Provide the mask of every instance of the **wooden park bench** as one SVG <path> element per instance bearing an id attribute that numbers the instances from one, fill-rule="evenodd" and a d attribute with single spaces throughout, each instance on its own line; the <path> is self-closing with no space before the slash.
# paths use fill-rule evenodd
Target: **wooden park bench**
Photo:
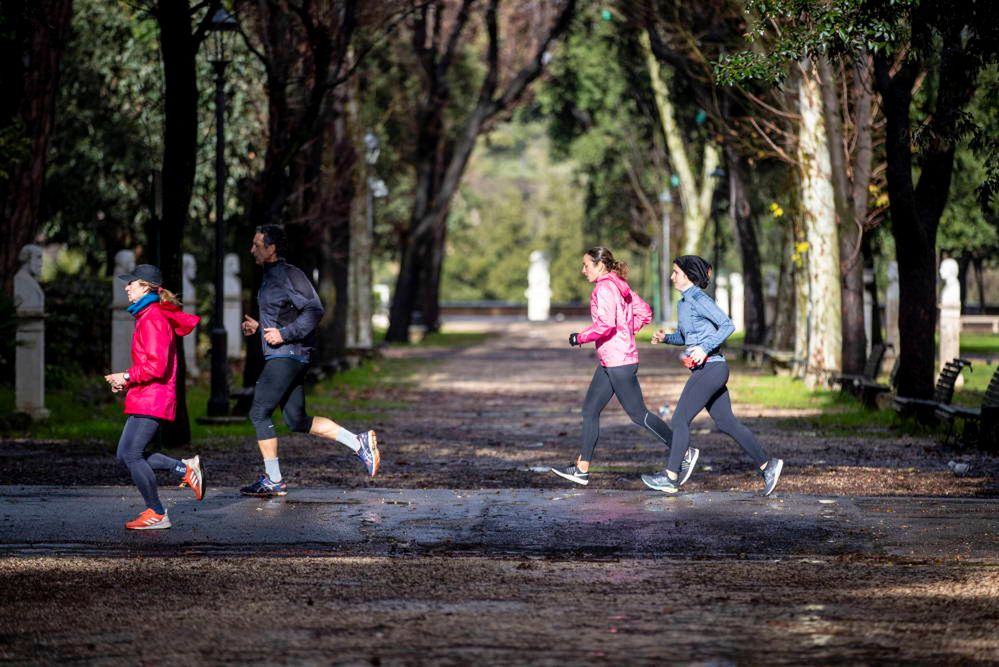
<path id="1" fill-rule="evenodd" d="M 883 387 L 886 392 L 889 387 L 876 383 L 887 348 L 892 347 L 890 343 L 879 343 L 872 346 L 870 354 L 867 359 L 862 374 L 844 374 L 832 377 L 832 383 L 840 385 L 841 392 L 861 396 L 864 386 L 879 388 Z"/>
<path id="2" fill-rule="evenodd" d="M 946 363 L 936 382 L 933 398 L 925 399 L 906 397 L 896 395 L 893 399 L 895 410 L 903 414 L 912 414 L 924 421 L 933 418 L 937 406 L 949 406 L 953 398 L 956 380 L 965 366 L 970 368 L 972 363 L 964 359 L 956 358 Z"/>
<path id="3" fill-rule="evenodd" d="M 948 431 L 944 441 L 948 443 L 955 430 L 955 424 L 958 420 L 963 422 L 962 436 L 961 440 L 965 444 L 970 444 L 977 440 L 979 446 L 988 449 L 996 448 L 999 443 L 999 368 L 997 368 L 991 379 L 979 408 L 973 408 L 950 405 L 937 405 L 934 416 L 948 423 Z"/>
<path id="4" fill-rule="evenodd" d="M 744 359 L 756 366 L 761 366 L 768 364 L 774 374 L 778 374 L 790 372 L 796 363 L 803 363 L 803 360 L 795 359 L 793 351 L 771 348 L 761 345 L 745 345 L 741 345 L 741 353 Z"/>

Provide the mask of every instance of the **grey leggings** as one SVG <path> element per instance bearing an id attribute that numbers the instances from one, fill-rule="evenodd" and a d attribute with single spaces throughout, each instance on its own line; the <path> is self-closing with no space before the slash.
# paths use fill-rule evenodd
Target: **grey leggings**
<path id="1" fill-rule="evenodd" d="M 691 422 L 702 409 L 706 408 L 718 429 L 733 438 L 746 452 L 758 466 L 763 465 L 769 459 L 751 431 L 733 416 L 730 396 L 726 385 L 729 378 L 729 367 L 725 361 L 705 363 L 702 367 L 692 372 L 679 398 L 672 420 L 674 446 L 670 454 L 667 469 L 672 472 L 677 473 L 689 444 Z"/>
<path id="2" fill-rule="evenodd" d="M 147 416 L 129 415 L 127 419 L 118 444 L 117 459 L 129 471 L 147 506 L 161 515 L 165 512 L 158 495 L 157 482 L 153 469 L 174 470 L 180 465 L 179 461 L 155 452 L 147 459 L 143 458 L 144 449 L 156 434 L 161 420 Z"/>
<path id="3" fill-rule="evenodd" d="M 617 396 L 619 402 L 634 423 L 650 431 L 669 448 L 672 438 L 671 430 L 661 419 L 646 408 L 637 376 L 638 364 L 610 367 L 597 366 L 585 398 L 582 411 L 583 417 L 581 460 L 590 462 L 599 437 L 599 420 L 601 412 L 612 396 Z"/>

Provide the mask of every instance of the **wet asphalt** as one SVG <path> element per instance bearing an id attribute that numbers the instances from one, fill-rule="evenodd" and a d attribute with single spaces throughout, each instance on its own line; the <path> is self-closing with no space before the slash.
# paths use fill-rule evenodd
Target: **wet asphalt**
<path id="1" fill-rule="evenodd" d="M 737 492 L 700 492 L 669 496 L 662 493 L 571 488 L 476 490 L 434 489 L 412 490 L 384 489 L 341 490 L 329 488 L 294 489 L 285 497 L 269 499 L 246 498 L 230 487 L 213 490 L 199 503 L 188 490 L 170 489 L 161 493 L 174 527 L 155 531 L 126 531 L 121 525 L 144 509 L 138 493 L 123 487 L 80 487 L 0 486 L 0 554 L 187 555 L 211 554 L 362 555 L 374 556 L 417 555 L 543 556 L 578 558 L 637 558 L 760 559 L 844 556 L 887 556 L 920 559 L 959 559 L 995 562 L 999 553 L 999 513 L 994 500 L 942 498 L 817 496 L 778 492 L 769 497 Z"/>

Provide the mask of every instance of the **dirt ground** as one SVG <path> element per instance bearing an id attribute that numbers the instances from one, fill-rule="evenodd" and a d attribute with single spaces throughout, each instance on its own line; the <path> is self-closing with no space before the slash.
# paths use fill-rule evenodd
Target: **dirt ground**
<path id="1" fill-rule="evenodd" d="M 169 664 L 540 664 L 692 664 L 915 663 L 924 664 L 987 663 L 999 660 L 999 574 L 993 566 L 875 561 L 562 561 L 474 558 L 160 558 L 156 559 L 40 558 L 0 559 L 0 586 L 9 601 L 0 644 L 0 663 Z"/>
<path id="2" fill-rule="evenodd" d="M 833 557 L 750 560 L 735 558 L 652 559 L 540 558 L 490 554 L 398 557 L 300 557 L 264 548 L 253 554 L 151 556 L 0 555 L 0 593 L 8 603 L 0 619 L 0 664 L 82 663 L 104 665 L 147 664 L 645 664 L 673 662 L 713 665 L 831 663 L 999 663 L 999 556 L 981 561 L 906 559 L 859 553 Z M 344 449 L 299 436 L 281 439 L 283 473 L 294 487 L 485 488 L 559 487 L 546 466 L 568 463 L 578 452 L 580 404 L 595 363 L 592 351 L 567 349 L 562 343 L 572 324 L 538 326 L 516 325 L 484 344 L 461 350 L 391 350 L 392 355 L 427 358 L 431 363 L 416 381 L 367 398 L 391 401 L 377 427 L 383 447 L 383 471 L 373 483 L 364 480 L 359 463 Z M 779 494 L 996 497 L 999 493 L 999 462 L 994 455 L 945 449 L 931 438 L 876 432 L 830 437 L 796 425 L 794 410 L 765 410 L 743 404 L 734 395 L 736 413 L 786 465 Z M 110 450 L 69 453 L 64 444 L 0 442 L 0 478 L 5 484 L 128 485 Z M 591 488 L 640 490 L 639 474 L 662 467 L 664 451 L 611 403 L 605 412 Z M 703 417 L 695 423 L 694 444 L 702 449 L 701 464 L 684 492 L 756 490 L 760 484 L 740 450 Z M 198 443 L 213 485 L 236 486 L 251 481 L 260 468 L 254 441 L 237 448 Z M 648 405 L 675 404 L 686 374 L 667 350 L 643 346 L 641 378 Z M 950 459 L 971 463 L 970 474 L 958 478 L 947 468 Z"/>

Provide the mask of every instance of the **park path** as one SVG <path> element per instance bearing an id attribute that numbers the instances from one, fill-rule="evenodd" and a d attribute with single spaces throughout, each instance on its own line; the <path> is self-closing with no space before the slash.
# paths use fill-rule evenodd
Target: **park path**
<path id="1" fill-rule="evenodd" d="M 301 436 L 282 440 L 282 463 L 293 487 L 287 498 L 245 499 L 235 490 L 257 466 L 256 447 L 202 444 L 212 486 L 201 504 L 185 489 L 163 489 L 174 528 L 133 534 L 120 528 L 142 502 L 125 477 L 99 476 L 116 468 L 110 453 L 68 456 L 66 444 L 4 443 L 0 466 L 8 485 L 0 485 L 0 596 L 16 602 L 16 613 L 0 615 L 0 662 L 131 664 L 540 664 L 738 664 L 994 662 L 998 654 L 999 527 L 988 457 L 973 459 L 974 476 L 956 478 L 946 468 L 947 453 L 929 439 L 859 433 L 828 437 L 796 423 L 798 412 L 758 410 L 737 402 L 737 410 L 789 467 L 776 494 L 764 499 L 739 450 L 702 420 L 694 424 L 703 464 L 680 497 L 668 497 L 642 488 L 637 474 L 660 466 L 663 448 L 630 423 L 613 401 L 605 413 L 594 481 L 584 490 L 552 477 L 545 468 L 572 459 L 578 447 L 579 405 L 594 365 L 592 351 L 570 349 L 563 343 L 580 324 L 510 325 L 484 343 L 463 349 L 391 349 L 388 356 L 428 360 L 415 381 L 361 396 L 377 414 L 385 452 L 383 473 L 368 483 L 351 455 Z M 642 381 L 650 407 L 675 400 L 685 375 L 668 349 L 643 347 Z M 49 483 L 39 472 L 62 466 L 70 475 Z"/>
<path id="2" fill-rule="evenodd" d="M 312 412 L 331 416 L 355 431 L 373 426 L 378 429 L 383 452 L 382 469 L 374 482 L 367 481 L 357 460 L 343 448 L 307 436 L 291 435 L 281 438 L 282 471 L 293 488 L 524 488 L 559 489 L 568 484 L 547 472 L 550 466 L 570 463 L 578 453 L 582 402 L 596 362 L 593 347 L 569 348 L 567 335 L 586 326 L 584 321 L 533 323 L 483 319 L 448 322 L 448 331 L 489 331 L 492 335 L 480 344 L 454 349 L 417 347 L 389 348 L 384 354 L 392 359 L 417 360 L 415 376 L 395 386 L 357 389 L 360 412 L 347 412 L 345 402 L 312 389 L 309 400 Z M 732 393 L 736 412 L 772 454 L 785 459 L 786 467 L 778 492 L 882 497 L 887 495 L 993 497 L 999 494 L 999 458 L 974 452 L 957 452 L 941 447 L 932 437 L 892 432 L 881 427 L 827 432 L 814 424 L 815 412 L 746 405 L 737 389 Z M 6 483 L 64 485 L 131 485 L 127 475 L 113 460 L 113 446 L 78 447 L 64 443 L 14 442 L 0 442 L 0 480 Z M 634 426 L 613 398 L 604 411 L 590 489 L 644 490 L 638 475 L 662 468 L 665 449 L 651 434 Z M 703 414 L 694 423 L 693 444 L 702 450 L 698 469 L 685 491 L 756 491 L 761 484 L 742 451 Z M 647 405 L 654 411 L 665 402 L 674 406 L 688 373 L 676 359 L 676 348 L 641 344 L 640 378 Z M 244 442 L 195 442 L 215 486 L 239 487 L 258 473 L 259 455 L 248 428 Z M 970 475 L 956 477 L 947 465 L 954 457 L 970 463 Z M 761 372 L 736 368 L 735 374 Z"/>

